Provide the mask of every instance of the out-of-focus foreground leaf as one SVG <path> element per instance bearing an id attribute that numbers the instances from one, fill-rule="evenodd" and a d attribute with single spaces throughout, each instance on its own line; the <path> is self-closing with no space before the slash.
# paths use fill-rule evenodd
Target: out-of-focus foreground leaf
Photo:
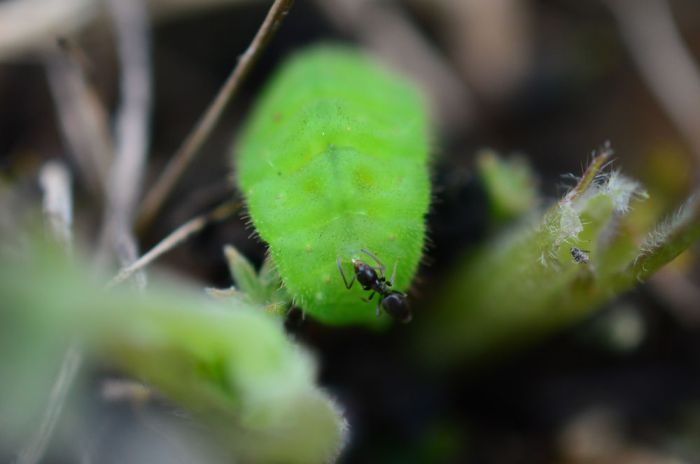
<path id="1" fill-rule="evenodd" d="M 509 159 L 500 159 L 494 151 L 486 149 L 477 153 L 477 175 L 488 193 L 489 207 L 492 218 L 497 222 L 504 221 L 520 215 L 533 209 L 537 204 L 537 185 L 536 178 L 530 166 L 525 158 L 516 156 Z"/>
<path id="2" fill-rule="evenodd" d="M 207 425 L 210 432 L 234 458 L 250 462 L 279 462 L 300 463 L 333 461 L 345 441 L 346 427 L 344 418 L 334 403 L 315 385 L 316 367 L 312 356 L 287 338 L 279 319 L 266 314 L 259 307 L 241 302 L 225 306 L 184 285 L 152 284 L 144 295 L 125 287 L 104 291 L 79 264 L 71 265 L 53 248 L 36 243 L 29 254 L 10 258 L 7 253 L 0 254 L 0 281 L 2 348 L 0 352 L 0 411 L 1 429 L 23 434 L 46 401 L 46 394 L 65 346 L 72 339 L 78 338 L 89 358 L 99 363 L 118 366 L 125 372 L 147 383 Z"/>

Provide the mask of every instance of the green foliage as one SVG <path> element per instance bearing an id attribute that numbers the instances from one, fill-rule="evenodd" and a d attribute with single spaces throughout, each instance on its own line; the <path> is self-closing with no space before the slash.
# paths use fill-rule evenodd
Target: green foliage
<path id="1" fill-rule="evenodd" d="M 225 246 L 224 251 L 231 275 L 236 285 L 224 290 L 214 289 L 208 289 L 209 294 L 224 301 L 232 301 L 234 306 L 241 302 L 260 306 L 269 313 L 285 316 L 291 300 L 272 261 L 268 256 L 265 260 L 258 274 L 250 262 L 234 246 Z"/>
<path id="2" fill-rule="evenodd" d="M 640 248 L 635 243 L 636 237 L 628 220 L 632 202 L 646 198 L 646 194 L 638 183 L 615 171 L 603 173 L 612 151 L 607 146 L 593 161 L 574 188 L 544 213 L 535 213 L 470 253 L 450 274 L 445 285 L 438 290 L 439 297 L 431 317 L 418 330 L 419 351 L 434 364 L 449 364 L 461 359 L 484 360 L 483 356 L 515 347 L 579 320 L 604 302 L 650 276 L 700 237 L 700 210 L 696 196 L 668 223 L 659 227 Z M 575 259 L 575 249 L 582 250 L 582 259 Z"/>
<path id="3" fill-rule="evenodd" d="M 33 253 L 42 258 L 34 261 L 18 252 L 21 248 L 13 236 L 11 248 L 7 246 L 9 240 L 0 241 L 0 444 L 16 450 L 25 436 L 33 431 L 46 406 L 46 399 L 63 354 L 68 347 L 75 320 L 73 303 L 80 298 L 80 292 L 75 294 L 76 274 L 58 248 L 37 241 Z"/>
<path id="4" fill-rule="evenodd" d="M 477 154 L 477 173 L 481 182 L 489 193 L 489 203 L 491 215 L 495 220 L 500 221 L 517 217 L 531 210 L 537 205 L 537 193 L 535 176 L 526 160 L 520 157 L 513 157 L 507 160 L 500 159 L 497 154 L 491 150 L 483 150 Z"/>
<path id="5" fill-rule="evenodd" d="M 337 46 L 313 47 L 293 57 L 276 75 L 259 100 L 235 150 L 238 183 L 245 196 L 249 213 L 256 230 L 269 246 L 271 256 L 290 295 L 296 304 L 313 317 L 331 324 L 359 323 L 376 324 L 374 307 L 361 301 L 365 294 L 358 286 L 350 291 L 345 288 L 335 263 L 338 257 L 347 265 L 346 272 L 350 276 L 350 259 L 360 257 L 360 250 L 369 249 L 391 269 L 397 263 L 396 289 L 403 290 L 409 286 L 421 258 L 425 232 L 424 217 L 428 208 L 430 189 L 427 168 L 428 141 L 426 132 L 427 122 L 423 104 L 416 90 L 398 76 L 391 74 L 354 49 Z"/>
<path id="6" fill-rule="evenodd" d="M 151 292 L 139 301 L 132 301 L 129 295 L 111 299 L 112 309 L 108 318 L 99 318 L 94 342 L 102 356 L 117 363 L 122 369 L 154 386 L 165 395 L 194 413 L 212 425 L 212 431 L 238 458 L 255 462 L 288 462 L 292 463 L 325 462 L 336 456 L 344 440 L 344 422 L 335 405 L 314 385 L 316 373 L 315 361 L 309 354 L 288 340 L 279 321 L 265 314 L 259 308 L 239 302 L 234 310 L 194 296 L 171 290 L 162 294 Z"/>
<path id="7" fill-rule="evenodd" d="M 147 383 L 209 426 L 210 432 L 235 459 L 250 462 L 320 463 L 333 460 L 345 442 L 346 424 L 338 408 L 315 384 L 316 366 L 312 356 L 288 339 L 278 318 L 265 313 L 262 306 L 239 300 L 223 305 L 184 284 L 152 283 L 143 295 L 125 286 L 108 291 L 99 289 L 79 262 L 73 265 L 48 248 L 38 243 L 32 245 L 33 255 L 20 258 L 0 257 L 0 296 L 5 303 L 2 311 L 3 333 L 11 334 L 20 328 L 25 339 L 5 338 L 0 364 L 3 375 L 3 392 L 14 392 L 20 403 L 2 402 L 4 420 L 8 411 L 14 414 L 14 425 L 21 425 L 25 405 L 44 404 L 43 392 L 21 391 L 27 387 L 14 382 L 28 379 L 13 362 L 23 362 L 32 372 L 33 381 L 40 377 L 47 386 L 56 370 L 35 360 L 51 348 L 55 351 L 48 359 L 55 363 L 70 339 L 79 338 L 88 356 L 119 367 L 125 372 Z M 46 323 L 53 333 L 48 338 L 42 329 Z M 63 341 L 45 346 L 44 339 Z"/>
<path id="8" fill-rule="evenodd" d="M 681 207 L 677 213 L 668 220 L 655 228 L 648 236 L 642 245 L 639 253 L 620 276 L 623 281 L 618 284 L 624 287 L 632 284 L 632 279 L 639 281 L 645 280 L 667 263 L 691 246 L 700 236 L 700 193 L 696 193 Z"/>

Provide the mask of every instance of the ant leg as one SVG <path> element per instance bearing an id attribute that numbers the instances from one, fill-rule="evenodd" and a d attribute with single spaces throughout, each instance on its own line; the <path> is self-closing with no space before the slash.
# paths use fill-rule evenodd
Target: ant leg
<path id="1" fill-rule="evenodd" d="M 354 274 L 353 276 L 349 283 L 348 282 L 344 273 L 341 262 L 340 258 L 337 258 L 336 263 L 337 261 L 337 266 L 341 276 L 347 289 L 350 289 L 354 283 L 355 279 L 355 278 Z"/>
<path id="2" fill-rule="evenodd" d="M 361 249 L 361 251 L 371 258 L 378 264 L 378 268 L 381 272 L 382 275 L 386 274 L 385 273 L 385 267 L 378 257 L 377 257 L 368 250 L 366 249 Z"/>
<path id="3" fill-rule="evenodd" d="M 362 299 L 364 302 L 369 303 L 372 299 L 375 294 L 375 291 L 372 291 L 372 292 L 368 298 L 362 298 Z"/>
<path id="4" fill-rule="evenodd" d="M 390 279 L 387 283 L 388 286 L 393 286 L 393 285 L 395 281 L 396 274 L 398 262 L 398 258 L 394 265 L 392 275 Z"/>
<path id="5" fill-rule="evenodd" d="M 381 302 L 382 300 L 380 299 L 377 304 L 376 309 L 376 316 L 377 318 L 380 317 L 381 313 Z"/>

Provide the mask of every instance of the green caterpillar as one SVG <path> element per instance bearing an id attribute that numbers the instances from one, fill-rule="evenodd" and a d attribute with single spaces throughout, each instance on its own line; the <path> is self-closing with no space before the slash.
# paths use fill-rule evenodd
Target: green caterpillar
<path id="1" fill-rule="evenodd" d="M 296 55 L 286 62 L 268 85 L 244 128 L 235 148 L 237 181 L 245 197 L 250 218 L 261 238 L 268 243 L 271 256 L 288 291 L 298 306 L 317 319 L 332 324 L 375 322 L 375 306 L 361 300 L 369 295 L 358 284 L 348 291 L 335 263 L 338 258 L 345 264 L 345 273 L 352 275 L 351 259 L 364 259 L 361 250 L 369 250 L 385 264 L 388 273 L 397 268 L 393 289 L 402 290 L 409 286 L 422 256 L 425 233 L 424 217 L 429 206 L 430 188 L 427 161 L 428 148 L 427 117 L 422 98 L 411 84 L 386 70 L 362 53 L 349 47 L 325 45 L 313 47 Z"/>

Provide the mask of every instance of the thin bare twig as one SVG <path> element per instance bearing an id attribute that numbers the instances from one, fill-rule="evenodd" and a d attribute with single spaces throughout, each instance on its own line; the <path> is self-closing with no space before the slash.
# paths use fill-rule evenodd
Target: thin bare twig
<path id="1" fill-rule="evenodd" d="M 688 143 L 699 164 L 700 162 L 700 69 L 684 42 L 675 24 L 669 4 L 664 0 L 605 0 L 618 22 L 623 39 L 644 80 L 662 108 Z"/>
<path id="2" fill-rule="evenodd" d="M 108 283 L 107 287 L 110 288 L 115 286 L 126 280 L 136 272 L 140 271 L 156 259 L 204 228 L 208 224 L 212 222 L 217 222 L 228 218 L 241 208 L 241 201 L 234 200 L 223 204 L 211 211 L 202 215 L 195 217 L 176 229 L 162 240 L 158 244 L 136 261 L 120 270 L 120 272 Z"/>
<path id="3" fill-rule="evenodd" d="M 146 7 L 141 0 L 110 0 L 109 3 L 116 28 L 118 47 L 121 65 L 121 98 L 119 110 L 116 119 L 116 131 L 115 135 L 116 155 L 110 174 L 107 195 L 107 204 L 100 243 L 102 252 L 110 248 L 114 251 L 122 266 L 134 261 L 138 255 L 137 243 L 132 232 L 132 225 L 137 201 L 139 197 L 149 143 L 148 137 L 151 106 L 151 82 L 150 33 Z M 136 285 L 142 288 L 145 284 L 145 276 L 140 274 Z"/>
<path id="4" fill-rule="evenodd" d="M 95 90 L 86 77 L 84 62 L 73 44 L 64 40 L 60 51 L 48 55 L 45 62 L 48 81 L 55 104 L 59 124 L 64 138 L 68 146 L 67 152 L 74 160 L 87 187 L 100 197 L 104 194 L 109 167 L 113 157 L 112 144 L 107 121 L 107 113 Z"/>
<path id="5" fill-rule="evenodd" d="M 82 361 L 82 356 L 76 344 L 72 343 L 64 356 L 63 361 L 49 395 L 48 404 L 38 428 L 18 454 L 17 464 L 36 464 L 42 459 L 66 401 L 66 399 Z M 72 220 L 72 198 L 70 184 L 70 174 L 62 163 L 53 161 L 47 163 L 42 167 L 39 178 L 41 186 L 44 192 L 44 212 L 48 222 L 49 228 L 55 239 L 62 243 L 66 251 L 70 253 L 72 234 L 71 230 Z"/>
<path id="6" fill-rule="evenodd" d="M 39 174 L 39 182 L 44 193 L 43 202 L 44 214 L 48 221 L 52 234 L 64 247 L 69 253 L 72 245 L 72 221 L 73 213 L 72 208 L 71 177 L 69 171 L 63 163 L 56 161 L 50 161 L 43 166 Z"/>
<path id="7" fill-rule="evenodd" d="M 51 390 L 47 407 L 42 418 L 41 424 L 26 446 L 20 452 L 16 461 L 17 464 L 35 464 L 41 461 L 64 406 L 71 387 L 83 360 L 82 353 L 74 342 L 68 349 L 65 355 L 57 377 Z"/>
<path id="8" fill-rule="evenodd" d="M 135 210 L 135 206 L 140 194 L 149 143 L 149 137 L 151 105 L 151 78 L 150 37 L 146 7 L 141 0 L 110 0 L 109 3 L 116 27 L 121 68 L 120 84 L 121 88 L 121 99 L 115 123 L 115 141 L 117 157 L 111 174 L 110 197 L 114 201 L 113 207 L 121 214 L 128 216 L 123 220 L 131 224 Z"/>
<path id="9" fill-rule="evenodd" d="M 145 198 L 137 222 L 137 229 L 141 230 L 149 225 L 157 214 L 170 193 L 180 178 L 194 158 L 219 119 L 222 113 L 261 54 L 295 1 L 293 0 L 275 0 L 261 26 L 246 51 L 239 57 L 236 65 L 217 95 L 196 125 L 170 160 L 165 169 Z"/>

